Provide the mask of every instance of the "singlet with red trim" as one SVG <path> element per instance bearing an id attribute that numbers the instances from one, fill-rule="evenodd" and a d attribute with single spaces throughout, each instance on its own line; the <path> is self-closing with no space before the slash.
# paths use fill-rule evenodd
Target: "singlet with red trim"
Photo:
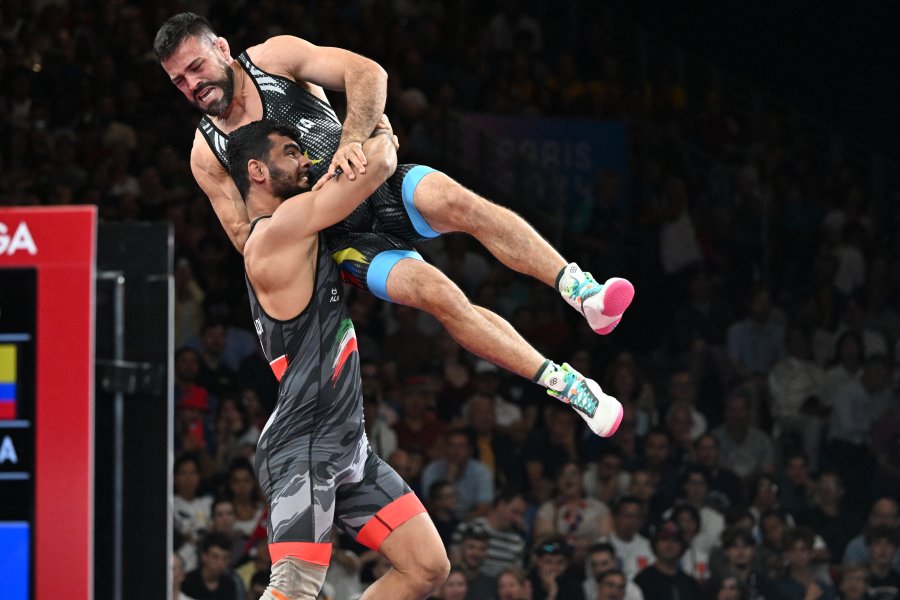
<path id="1" fill-rule="evenodd" d="M 253 64 L 245 51 L 236 58 L 238 62 L 254 83 L 261 98 L 264 118 L 295 126 L 300 133 L 300 142 L 313 164 L 310 170 L 310 180 L 313 184 L 325 173 L 338 147 L 342 130 L 342 126 L 333 109 L 302 86 L 289 79 L 263 71 Z M 209 116 L 204 116 L 197 127 L 221 164 L 228 170 L 226 154 L 228 135 L 215 126 Z"/>
<path id="2" fill-rule="evenodd" d="M 291 436 L 302 435 L 332 419 L 336 428 L 348 420 L 357 419 L 361 410 L 362 398 L 357 342 L 352 322 L 342 299 L 343 289 L 337 268 L 320 233 L 318 237 L 317 264 L 313 291 L 309 303 L 296 317 L 284 321 L 272 318 L 263 310 L 248 278 L 246 278 L 254 327 L 266 358 L 280 382 L 279 396 L 275 412 L 266 427 L 268 434 L 288 441 Z"/>

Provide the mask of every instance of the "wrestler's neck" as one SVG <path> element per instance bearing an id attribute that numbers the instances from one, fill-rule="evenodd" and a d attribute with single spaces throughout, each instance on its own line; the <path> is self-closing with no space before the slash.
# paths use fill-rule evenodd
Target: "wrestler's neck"
<path id="1" fill-rule="evenodd" d="M 253 186 L 248 192 L 246 199 L 246 203 L 248 218 L 252 221 L 259 217 L 272 215 L 277 207 L 281 204 L 282 200 L 271 193 L 262 186 Z"/>
<path id="2" fill-rule="evenodd" d="M 231 68 L 234 73 L 234 87 L 232 99 L 228 106 L 224 111 L 214 118 L 217 124 L 239 123 L 245 113 L 245 108 L 247 103 L 246 92 L 246 73 L 236 60 L 232 60 Z"/>

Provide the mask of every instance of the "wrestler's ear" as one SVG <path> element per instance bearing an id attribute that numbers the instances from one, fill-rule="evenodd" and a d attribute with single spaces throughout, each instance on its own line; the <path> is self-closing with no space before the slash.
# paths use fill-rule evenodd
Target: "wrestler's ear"
<path id="1" fill-rule="evenodd" d="M 217 49 L 227 58 L 231 57 L 230 51 L 230 47 L 228 42 L 225 38 L 221 37 L 217 37 L 215 44 Z"/>
<path id="2" fill-rule="evenodd" d="M 257 184 L 263 184 L 267 180 L 269 172 L 266 164 L 260 160 L 254 159 L 249 159 L 247 166 L 248 174 L 251 181 Z"/>

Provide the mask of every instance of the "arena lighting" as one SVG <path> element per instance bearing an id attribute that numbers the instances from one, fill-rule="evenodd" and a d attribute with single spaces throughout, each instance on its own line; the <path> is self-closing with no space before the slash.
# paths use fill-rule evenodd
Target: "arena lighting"
<path id="1" fill-rule="evenodd" d="M 92 595 L 93 546 L 94 286 L 97 219 L 96 207 L 0 208 L 0 500 L 0 578 L 3 600 L 89 600 Z"/>

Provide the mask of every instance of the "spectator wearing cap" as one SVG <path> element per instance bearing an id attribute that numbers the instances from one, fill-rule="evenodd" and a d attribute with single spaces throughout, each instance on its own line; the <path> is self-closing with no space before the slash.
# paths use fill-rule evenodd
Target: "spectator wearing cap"
<path id="1" fill-rule="evenodd" d="M 175 424 L 174 428 L 175 436 L 175 447 L 177 452 L 186 452 L 195 453 L 200 464 L 201 473 L 211 475 L 214 468 L 210 446 L 210 442 L 213 438 L 212 428 L 208 419 L 209 407 L 209 396 L 205 389 L 199 386 L 190 386 L 184 392 L 176 405 Z"/>
<path id="2" fill-rule="evenodd" d="M 641 501 L 632 496 L 626 496 L 619 501 L 615 507 L 614 512 L 613 532 L 609 535 L 609 542 L 613 547 L 625 573 L 631 581 L 639 572 L 647 567 L 653 561 L 653 553 L 649 541 L 639 533 L 643 520 L 643 511 Z"/>
<path id="3" fill-rule="evenodd" d="M 674 521 L 666 521 L 656 531 L 653 538 L 653 548 L 656 558 L 654 563 L 642 571 L 635 577 L 634 581 L 642 590 L 645 600 L 680 600 L 700 597 L 701 588 L 695 579 L 681 571 L 679 563 L 686 546 L 679 527 Z"/>
<path id="4" fill-rule="evenodd" d="M 490 508 L 494 493 L 493 481 L 489 469 L 481 462 L 473 458 L 473 451 L 471 437 L 466 429 L 453 428 L 446 431 L 444 435 L 445 449 L 445 457 L 433 461 L 427 465 L 422 473 L 422 489 L 429 489 L 432 484 L 439 480 L 447 480 L 454 484 L 459 495 L 458 517 L 468 519 L 486 514 Z"/>
<path id="5" fill-rule="evenodd" d="M 478 600 L 491 597 L 497 587 L 496 577 L 485 574 L 483 570 L 485 559 L 487 555 L 489 536 L 482 526 L 474 524 L 464 528 L 459 548 L 459 566 L 467 581 L 467 599 Z"/>
<path id="6" fill-rule="evenodd" d="M 405 450 L 412 449 L 421 449 L 431 454 L 436 451 L 434 447 L 436 442 L 440 441 L 446 427 L 444 423 L 440 421 L 432 410 L 433 402 L 433 394 L 426 378 L 421 376 L 416 376 L 406 380 L 401 393 L 402 416 L 394 426 L 397 437 L 397 443 L 398 447 Z"/>
<path id="7" fill-rule="evenodd" d="M 586 575 L 582 585 L 585 598 L 591 600 L 598 597 L 600 576 L 605 573 L 614 571 L 621 573 L 624 581 L 624 596 L 619 597 L 625 600 L 643 600 L 643 594 L 638 586 L 629 580 L 621 568 L 614 549 L 608 542 L 598 542 L 588 548 L 585 569 Z"/>
<path id="8" fill-rule="evenodd" d="M 451 556 L 458 556 L 462 535 L 467 527 L 474 525 L 484 530 L 488 536 L 488 548 L 482 571 L 491 576 L 497 576 L 506 568 L 523 568 L 525 554 L 524 519 L 527 506 L 522 494 L 508 489 L 498 495 L 487 515 L 462 524 L 457 529 L 453 536 L 453 545 Z"/>
<path id="9" fill-rule="evenodd" d="M 892 560 L 898 549 L 898 532 L 897 528 L 882 526 L 877 526 L 869 529 L 866 533 L 866 545 L 869 556 L 868 566 L 869 572 L 868 581 L 871 595 L 876 598 L 890 598 L 895 599 L 900 597 L 900 571 L 892 567 Z"/>
<path id="10" fill-rule="evenodd" d="M 577 579 L 566 573 L 571 563 L 572 549 L 561 536 L 554 536 L 536 544 L 534 551 L 533 567 L 529 575 L 533 591 L 533 600 L 583 600 L 583 592 Z"/>
<path id="11" fill-rule="evenodd" d="M 815 576 L 812 566 L 813 548 L 815 533 L 806 527 L 798 527 L 786 533 L 784 543 L 784 556 L 787 567 L 786 574 L 774 580 L 772 584 L 770 597 L 779 600 L 791 600 L 797 598 L 816 598 L 822 600 L 831 600 L 837 597 L 829 582 Z"/>

